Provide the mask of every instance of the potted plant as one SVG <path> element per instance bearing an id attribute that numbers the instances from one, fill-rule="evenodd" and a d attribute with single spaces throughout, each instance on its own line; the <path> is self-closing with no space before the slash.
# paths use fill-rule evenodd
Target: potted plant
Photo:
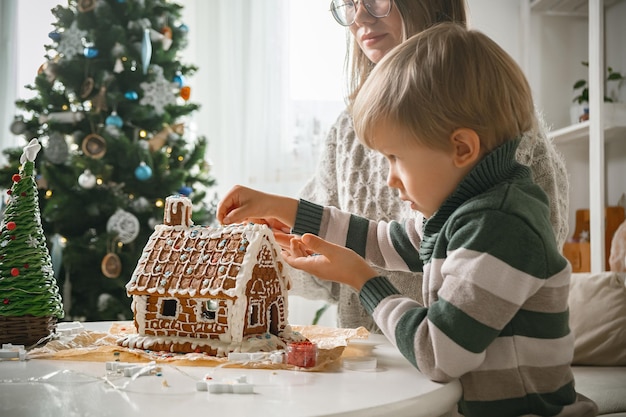
<path id="1" fill-rule="evenodd" d="M 572 101 L 574 104 L 572 107 L 571 114 L 572 124 L 589 119 L 589 105 L 588 107 L 589 98 L 588 82 L 584 79 L 580 79 L 573 84 L 573 89 L 576 94 Z M 622 81 L 626 79 L 626 76 L 620 72 L 614 70 L 610 65 L 607 69 L 607 84 L 610 82 L 617 82 L 617 90 L 621 85 Z M 604 99 L 604 103 L 611 103 L 615 101 L 611 96 L 605 94 Z M 582 65 L 588 67 L 589 63 L 583 60 Z"/>

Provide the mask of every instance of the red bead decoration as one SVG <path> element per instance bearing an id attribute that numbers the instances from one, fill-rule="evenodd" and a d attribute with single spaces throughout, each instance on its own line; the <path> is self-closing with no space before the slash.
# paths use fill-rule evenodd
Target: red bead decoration
<path id="1" fill-rule="evenodd" d="M 5 298 L 3 301 L 3 304 L 8 305 L 10 302 L 10 300 Z"/>
<path id="2" fill-rule="evenodd" d="M 22 192 L 20 195 L 23 197 L 27 196 L 26 195 L 26 192 Z"/>
<path id="3" fill-rule="evenodd" d="M 22 265 L 24 266 L 24 269 L 28 269 L 29 268 L 29 264 L 25 263 L 27 264 Z"/>
<path id="4" fill-rule="evenodd" d="M 12 195 L 12 190 L 7 190 L 7 195 Z"/>
<path id="5" fill-rule="evenodd" d="M 14 174 L 12 177 L 13 182 L 17 182 L 16 183 L 20 181 L 21 180 L 21 176 L 18 174 Z"/>
<path id="6" fill-rule="evenodd" d="M 15 277 L 19 275 L 19 269 L 17 268 L 12 268 L 11 271 L 11 275 Z"/>
<path id="7" fill-rule="evenodd" d="M 6 224 L 7 229 L 11 231 L 15 229 L 16 227 L 16 223 L 12 221 L 11 221 Z"/>

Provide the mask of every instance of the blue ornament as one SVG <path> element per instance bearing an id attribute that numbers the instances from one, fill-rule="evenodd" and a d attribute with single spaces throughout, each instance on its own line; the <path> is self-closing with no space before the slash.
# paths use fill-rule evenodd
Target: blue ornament
<path id="1" fill-rule="evenodd" d="M 188 26 L 184 24 L 182 24 L 178 27 L 180 31 L 187 33 L 189 30 Z"/>
<path id="2" fill-rule="evenodd" d="M 141 162 L 139 166 L 135 169 L 135 177 L 140 181 L 145 181 L 151 178 L 152 176 L 152 170 L 145 162 Z"/>
<path id="3" fill-rule="evenodd" d="M 184 83 L 184 77 L 179 73 L 178 73 L 173 77 L 173 81 L 179 88 L 183 87 Z"/>
<path id="4" fill-rule="evenodd" d="M 118 128 L 122 128 L 123 124 L 123 121 L 121 117 L 114 111 L 105 119 L 105 124 L 109 126 L 114 126 Z"/>
<path id="5" fill-rule="evenodd" d="M 53 31 L 48 34 L 48 36 L 49 38 L 54 41 L 57 42 L 61 39 L 61 35 L 59 32 Z"/>
<path id="6" fill-rule="evenodd" d="M 85 47 L 83 53 L 86 58 L 94 58 L 98 56 L 99 52 L 100 51 L 96 48 L 92 47 Z"/>
<path id="7" fill-rule="evenodd" d="M 182 186 L 178 191 L 179 194 L 183 195 L 188 197 L 193 191 L 193 190 L 191 187 L 187 186 Z"/>
<path id="8" fill-rule="evenodd" d="M 131 91 L 128 91 L 124 94 L 125 98 L 129 100 L 134 101 L 138 99 L 138 93 L 134 91 L 130 90 Z"/>

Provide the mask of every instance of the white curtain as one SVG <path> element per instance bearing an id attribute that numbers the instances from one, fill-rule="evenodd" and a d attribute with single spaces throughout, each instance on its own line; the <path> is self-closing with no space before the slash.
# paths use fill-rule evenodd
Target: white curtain
<path id="1" fill-rule="evenodd" d="M 14 146 L 17 142 L 16 138 L 9 130 L 15 114 L 15 107 L 14 103 L 17 93 L 17 70 L 15 64 L 17 57 L 16 39 L 14 35 L 16 31 L 17 9 L 17 0 L 1 0 L 0 3 L 0 149 L 3 149 Z M 5 162 L 3 156 L 0 156 L 0 163 Z"/>
<path id="2" fill-rule="evenodd" d="M 213 173 L 219 183 L 218 190 L 225 191 L 238 182 L 267 190 L 281 166 L 281 139 L 284 135 L 287 86 L 286 68 L 287 62 L 287 2 L 283 0 L 184 0 L 184 17 L 191 29 L 189 46 L 185 51 L 184 61 L 195 63 L 200 69 L 190 82 L 192 93 L 191 100 L 202 103 L 202 108 L 194 119 L 199 133 L 209 138 L 209 157 L 213 164 Z"/>

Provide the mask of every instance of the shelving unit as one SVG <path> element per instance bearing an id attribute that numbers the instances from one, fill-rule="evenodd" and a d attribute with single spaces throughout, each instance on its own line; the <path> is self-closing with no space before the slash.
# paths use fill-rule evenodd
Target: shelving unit
<path id="1" fill-rule="evenodd" d="M 571 17 L 579 22 L 586 21 L 588 48 L 587 58 L 589 63 L 588 74 L 590 120 L 554 130 L 549 134 L 556 145 L 585 142 L 588 146 L 589 190 L 591 261 L 591 272 L 599 272 L 605 270 L 605 254 L 607 250 L 604 240 L 605 232 L 604 218 L 606 197 L 605 192 L 605 143 L 624 139 L 626 135 L 626 105 L 619 103 L 608 106 L 603 103 L 605 67 L 605 10 L 624 0 L 521 0 L 521 22 L 524 42 L 523 53 L 523 65 L 529 74 L 536 57 L 531 55 L 532 47 L 532 35 L 537 36 L 531 27 L 532 19 L 538 15 Z M 554 57 L 555 60 L 568 58 L 568 48 L 564 48 L 562 56 Z M 563 102 L 567 102 L 566 91 L 551 91 L 565 96 Z M 543 72 L 539 70 L 539 89 L 541 89 Z M 548 28 L 542 28 L 552 37 L 557 36 Z M 565 43 L 572 39 L 559 39 Z M 553 87 L 548 79 L 548 89 Z M 551 37 L 548 41 L 559 42 Z M 577 191 L 573 184 L 571 192 Z"/>

